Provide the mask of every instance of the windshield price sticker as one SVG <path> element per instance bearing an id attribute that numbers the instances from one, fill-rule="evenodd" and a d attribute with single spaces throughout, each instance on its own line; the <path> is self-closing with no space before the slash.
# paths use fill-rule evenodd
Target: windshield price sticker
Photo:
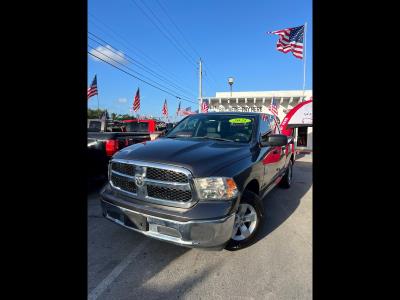
<path id="1" fill-rule="evenodd" d="M 232 124 L 246 124 L 251 122 L 251 119 L 243 118 L 234 118 L 236 119 L 231 119 L 228 121 Z"/>

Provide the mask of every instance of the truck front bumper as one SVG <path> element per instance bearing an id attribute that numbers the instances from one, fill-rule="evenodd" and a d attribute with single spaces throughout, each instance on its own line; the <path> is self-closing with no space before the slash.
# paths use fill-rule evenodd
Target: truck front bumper
<path id="1" fill-rule="evenodd" d="M 153 216 L 135 211 L 113 204 L 102 199 L 102 203 L 103 215 L 108 219 L 126 228 L 136 231 L 153 238 L 183 246 L 195 248 L 203 248 L 213 250 L 221 250 L 231 238 L 235 217 L 235 213 L 223 218 L 216 219 L 196 220 L 182 222 Z"/>

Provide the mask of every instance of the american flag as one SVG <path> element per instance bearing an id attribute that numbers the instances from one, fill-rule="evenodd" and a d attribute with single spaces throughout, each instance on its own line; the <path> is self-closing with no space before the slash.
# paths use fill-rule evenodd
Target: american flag
<path id="1" fill-rule="evenodd" d="M 207 100 L 203 100 L 202 102 L 201 109 L 202 112 L 207 113 L 208 111 L 208 102 Z"/>
<path id="2" fill-rule="evenodd" d="M 95 76 L 90 87 L 88 89 L 87 93 L 88 99 L 93 96 L 96 95 L 98 95 L 97 84 L 97 75 L 95 75 Z"/>
<path id="3" fill-rule="evenodd" d="M 164 116 L 168 116 L 168 112 L 167 103 L 166 98 L 162 109 L 162 113 Z"/>
<path id="4" fill-rule="evenodd" d="M 303 57 L 303 49 L 304 29 L 304 25 L 296 27 L 290 28 L 269 32 L 267 33 L 279 35 L 279 39 L 277 43 L 277 50 L 285 53 L 292 52 L 293 55 L 301 60 Z"/>
<path id="5" fill-rule="evenodd" d="M 190 115 L 195 113 L 191 111 L 191 107 L 188 107 L 183 110 L 181 110 L 180 114 L 183 115 Z"/>
<path id="6" fill-rule="evenodd" d="M 263 121 L 267 121 L 268 119 L 268 115 L 266 114 L 261 114 L 262 118 Z"/>
<path id="7" fill-rule="evenodd" d="M 278 116 L 278 110 L 279 104 L 277 100 L 273 98 L 272 97 L 271 103 L 268 109 L 276 116 Z"/>
<path id="8" fill-rule="evenodd" d="M 133 111 L 135 112 L 139 111 L 140 107 L 140 94 L 139 89 L 138 87 L 136 94 L 134 98 L 133 107 Z"/>

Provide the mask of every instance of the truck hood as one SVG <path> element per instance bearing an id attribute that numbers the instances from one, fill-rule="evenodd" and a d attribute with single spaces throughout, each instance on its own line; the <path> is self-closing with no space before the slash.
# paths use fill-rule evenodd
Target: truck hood
<path id="1" fill-rule="evenodd" d="M 136 160 L 148 162 L 155 162 L 184 167 L 190 170 L 195 177 L 203 177 L 210 176 L 216 171 L 246 157 L 251 156 L 250 145 L 244 144 L 207 140 L 183 139 L 176 139 L 160 138 L 156 140 L 144 142 L 127 147 L 115 154 L 113 158 L 131 160 Z"/>

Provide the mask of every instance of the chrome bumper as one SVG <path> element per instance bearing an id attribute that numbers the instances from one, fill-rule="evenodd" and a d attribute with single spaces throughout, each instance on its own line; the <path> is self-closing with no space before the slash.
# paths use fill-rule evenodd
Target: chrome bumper
<path id="1" fill-rule="evenodd" d="M 222 249 L 226 243 L 231 238 L 235 216 L 234 214 L 220 219 L 190 221 L 184 222 L 175 221 L 143 214 L 118 206 L 102 200 L 103 213 L 106 218 L 124 227 L 141 233 L 147 236 L 179 245 L 196 248 L 211 248 Z M 145 231 L 134 227 L 136 217 L 145 218 L 148 225 Z M 119 211 L 125 218 L 117 219 L 114 214 L 112 217 L 109 212 L 110 209 Z M 130 222 L 122 221 L 128 218 Z M 126 225 L 128 223 L 133 225 Z"/>

